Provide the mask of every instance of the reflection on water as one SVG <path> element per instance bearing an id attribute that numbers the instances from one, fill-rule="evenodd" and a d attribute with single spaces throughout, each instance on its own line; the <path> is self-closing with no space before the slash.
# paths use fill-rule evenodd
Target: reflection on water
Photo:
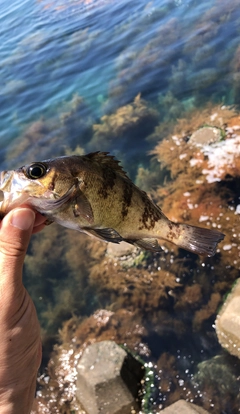
<path id="1" fill-rule="evenodd" d="M 118 343 L 124 343 L 154 368 L 153 392 L 148 394 L 148 412 L 155 412 L 180 398 L 194 402 L 214 414 L 234 414 L 239 412 L 239 359 L 227 355 L 218 344 L 214 329 L 215 316 L 225 294 L 239 275 L 239 158 L 240 119 L 237 110 L 240 93 L 240 10 L 238 1 L 174 1 L 154 0 L 148 3 L 142 0 L 114 2 L 110 0 L 80 1 L 15 1 L 9 4 L 4 0 L 0 6 L 0 72 L 2 83 L 0 93 L 1 126 L 0 133 L 0 155 L 1 169 L 12 168 L 33 161 L 61 155 L 80 154 L 97 150 L 110 151 L 118 157 L 129 174 L 142 189 L 149 191 L 170 219 L 221 229 L 226 235 L 215 257 L 203 259 L 165 244 L 161 254 L 151 254 L 139 250 L 115 252 L 108 246 L 79 234 L 53 225 L 34 237 L 25 263 L 25 282 L 36 304 L 43 331 L 44 357 L 36 408 L 37 413 L 71 412 L 76 404 L 73 400 L 74 376 L 69 377 L 69 369 L 74 373 L 77 358 L 87 344 L 96 340 L 113 339 Z M 217 131 L 217 142 L 205 142 L 201 149 L 196 143 L 203 131 L 191 138 L 192 134 L 204 126 L 205 137 L 213 126 Z M 45 370 L 53 344 L 58 341 L 59 345 L 49 363 L 47 376 Z"/>

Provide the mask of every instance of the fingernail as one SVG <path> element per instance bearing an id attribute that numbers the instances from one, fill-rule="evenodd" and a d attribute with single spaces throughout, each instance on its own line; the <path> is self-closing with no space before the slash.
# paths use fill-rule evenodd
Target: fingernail
<path id="1" fill-rule="evenodd" d="M 10 213 L 11 215 L 10 221 L 11 225 L 19 229 L 24 230 L 28 230 L 33 224 L 35 219 L 35 215 L 33 211 L 29 209 L 23 208 L 14 210 Z"/>

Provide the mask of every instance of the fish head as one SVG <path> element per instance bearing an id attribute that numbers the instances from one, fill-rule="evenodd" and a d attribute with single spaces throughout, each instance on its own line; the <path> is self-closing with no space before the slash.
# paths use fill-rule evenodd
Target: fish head
<path id="1" fill-rule="evenodd" d="M 2 171 L 0 177 L 0 190 L 3 194 L 3 200 L 0 204 L 0 209 L 3 215 L 15 207 L 25 203 L 34 206 L 40 212 L 44 213 L 50 210 L 54 207 L 57 208 L 69 199 L 72 193 L 79 183 L 79 180 L 74 173 L 64 157 L 56 159 L 39 162 L 34 162 L 28 165 L 23 166 L 16 170 L 6 171 Z M 59 200 L 63 201 L 60 204 Z"/>

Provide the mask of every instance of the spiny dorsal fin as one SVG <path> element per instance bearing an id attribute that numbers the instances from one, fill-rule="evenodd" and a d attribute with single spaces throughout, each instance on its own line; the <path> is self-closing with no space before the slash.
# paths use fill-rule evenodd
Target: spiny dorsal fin
<path id="1" fill-rule="evenodd" d="M 126 173 L 123 169 L 121 165 L 119 165 L 120 161 L 117 160 L 114 156 L 110 155 L 109 156 L 109 152 L 103 152 L 97 151 L 99 152 L 95 152 L 84 155 L 83 158 L 85 158 L 91 161 L 91 162 L 95 162 L 98 164 L 104 165 L 112 169 L 118 174 L 124 178 L 130 180 Z"/>

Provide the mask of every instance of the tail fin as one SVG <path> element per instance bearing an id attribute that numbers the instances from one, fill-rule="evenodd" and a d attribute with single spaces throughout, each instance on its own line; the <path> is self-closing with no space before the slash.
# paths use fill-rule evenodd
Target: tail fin
<path id="1" fill-rule="evenodd" d="M 180 247 L 197 254 L 207 256 L 209 257 L 214 255 L 216 253 L 216 249 L 217 245 L 220 241 L 224 239 L 224 234 L 215 230 L 202 228 L 200 227 L 192 226 L 184 224 L 176 224 L 180 230 L 180 234 L 178 238 L 174 240 L 174 243 Z"/>

